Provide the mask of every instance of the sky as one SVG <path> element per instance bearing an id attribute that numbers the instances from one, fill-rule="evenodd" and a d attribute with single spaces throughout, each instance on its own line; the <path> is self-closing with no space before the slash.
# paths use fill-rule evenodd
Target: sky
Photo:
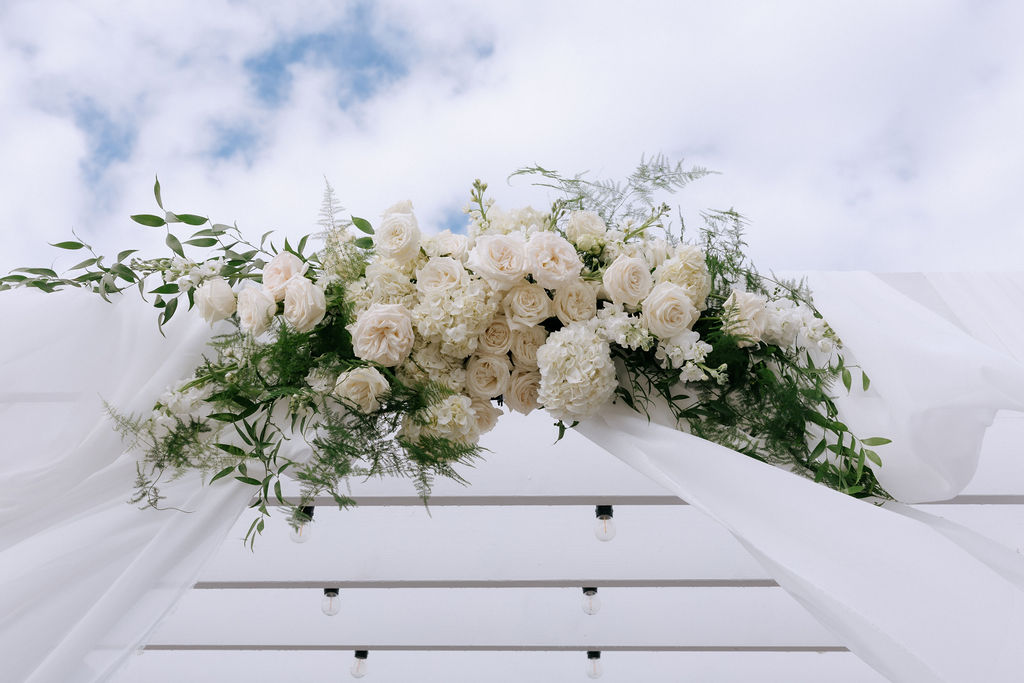
<path id="1" fill-rule="evenodd" d="M 1021 270 L 1024 230 L 1015 208 L 1024 179 L 1024 52 L 1018 48 L 1024 5 L 1013 1 L 663 2 L 470 2 L 461 0 L 261 3 L 227 0 L 175 3 L 5 0 L 0 12 L 0 273 L 19 266 L 68 266 L 80 259 L 45 246 L 78 235 L 104 253 L 139 247 L 161 250 L 162 231 L 134 225 L 128 215 L 157 211 L 150 189 L 158 173 L 168 210 L 206 215 L 258 236 L 270 228 L 292 236 L 314 231 L 325 177 L 350 213 L 375 220 L 391 203 L 411 198 L 424 230 L 462 229 L 472 179 L 486 179 L 499 205 L 547 207 L 551 196 L 509 173 L 532 163 L 598 178 L 623 178 L 643 155 L 660 153 L 720 172 L 691 186 L 675 200 L 688 218 L 705 208 L 734 208 L 750 218 L 749 250 L 761 270 L 861 269 L 878 271 Z"/>

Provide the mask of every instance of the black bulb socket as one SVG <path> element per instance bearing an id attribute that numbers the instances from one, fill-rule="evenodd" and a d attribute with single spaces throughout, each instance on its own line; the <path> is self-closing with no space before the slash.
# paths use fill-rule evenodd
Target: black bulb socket
<path id="1" fill-rule="evenodd" d="M 366 660 L 368 657 L 368 650 L 355 650 L 354 655 L 355 659 L 362 660 Z"/>
<path id="2" fill-rule="evenodd" d="M 590 660 L 597 659 L 601 659 L 601 651 L 587 651 L 587 658 Z"/>
<path id="3" fill-rule="evenodd" d="M 613 516 L 613 505 L 597 505 L 595 510 L 595 514 L 598 519 L 611 519 Z"/>

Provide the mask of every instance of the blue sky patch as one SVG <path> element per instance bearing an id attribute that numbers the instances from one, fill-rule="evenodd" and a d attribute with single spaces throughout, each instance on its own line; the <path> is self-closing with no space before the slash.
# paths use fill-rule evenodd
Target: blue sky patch
<path id="1" fill-rule="evenodd" d="M 399 54 L 374 36 L 371 29 L 371 10 L 359 3 L 349 13 L 342 25 L 335 29 L 305 35 L 278 43 L 265 52 L 247 60 L 245 66 L 258 98 L 267 105 L 276 106 L 286 102 L 290 94 L 292 79 L 290 67 L 296 64 L 306 64 L 317 67 L 335 69 L 339 80 L 339 105 L 344 106 L 353 98 L 357 101 L 367 99 L 382 86 L 401 78 L 407 73 L 406 63 Z"/>
<path id="2" fill-rule="evenodd" d="M 97 182 L 107 168 L 113 163 L 127 159 L 130 155 L 136 140 L 137 132 L 133 124 L 115 119 L 109 112 L 102 109 L 91 99 L 87 98 L 72 105 L 72 113 L 76 126 L 86 134 L 90 153 L 82 163 L 82 169 L 87 181 L 91 185 Z"/>
<path id="3" fill-rule="evenodd" d="M 217 159 L 228 159 L 239 156 L 247 161 L 251 161 L 251 152 L 255 149 L 259 139 L 255 131 L 252 127 L 244 125 L 222 125 L 217 127 L 214 136 L 214 142 L 210 149 L 210 155 Z"/>
<path id="4" fill-rule="evenodd" d="M 437 226 L 437 230 L 440 231 L 447 229 L 456 234 L 466 234 L 469 219 L 468 215 L 464 212 L 462 206 L 452 206 L 444 211 Z"/>

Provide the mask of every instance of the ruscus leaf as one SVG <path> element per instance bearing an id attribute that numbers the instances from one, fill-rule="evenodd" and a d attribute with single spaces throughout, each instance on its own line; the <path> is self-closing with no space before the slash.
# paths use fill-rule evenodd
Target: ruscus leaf
<path id="1" fill-rule="evenodd" d="M 85 247 L 82 243 L 75 241 L 65 241 L 57 243 L 51 243 L 51 247 L 52 246 L 63 249 L 70 250 L 75 250 L 80 249 Z"/>
<path id="2" fill-rule="evenodd" d="M 374 230 L 369 222 L 365 219 L 358 217 L 352 216 L 351 218 L 354 226 L 361 231 L 369 235 L 374 235 Z"/>
<path id="3" fill-rule="evenodd" d="M 165 225 L 166 221 L 161 217 L 149 214 L 140 214 L 136 215 L 132 215 L 131 219 L 139 224 L 150 227 L 160 227 Z"/>

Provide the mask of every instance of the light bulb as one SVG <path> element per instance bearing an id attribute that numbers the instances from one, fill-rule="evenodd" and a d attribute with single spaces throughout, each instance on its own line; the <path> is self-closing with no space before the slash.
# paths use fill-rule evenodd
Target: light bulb
<path id="1" fill-rule="evenodd" d="M 367 661 L 368 651 L 364 650 L 357 650 L 355 653 L 353 662 L 350 671 L 353 678 L 363 678 L 367 673 L 368 662 Z"/>
<path id="2" fill-rule="evenodd" d="M 321 604 L 321 609 L 324 614 L 328 616 L 335 616 L 340 610 L 340 603 L 339 592 L 337 588 L 325 588 L 323 592 L 323 596 Z"/>
<path id="3" fill-rule="evenodd" d="M 603 668 L 600 659 L 601 654 L 600 651 L 587 651 L 587 658 L 586 673 L 589 679 L 597 679 L 601 677 L 603 673 Z"/>
<path id="4" fill-rule="evenodd" d="M 596 508 L 596 522 L 594 530 L 596 537 L 601 541 L 606 542 L 611 540 L 615 537 L 616 531 L 615 525 L 613 519 L 613 510 L 611 505 L 598 505 Z"/>
<path id="5" fill-rule="evenodd" d="M 296 526 L 292 526 L 290 532 L 290 537 L 293 542 L 298 543 L 304 543 L 308 541 L 312 530 L 311 525 L 315 510 L 315 506 L 304 506 L 294 515 L 294 519 L 301 522 Z"/>
<path id="6" fill-rule="evenodd" d="M 601 603 L 597 595 L 597 587 L 583 587 L 583 595 L 582 608 L 584 612 L 589 615 L 594 615 L 600 611 Z"/>

